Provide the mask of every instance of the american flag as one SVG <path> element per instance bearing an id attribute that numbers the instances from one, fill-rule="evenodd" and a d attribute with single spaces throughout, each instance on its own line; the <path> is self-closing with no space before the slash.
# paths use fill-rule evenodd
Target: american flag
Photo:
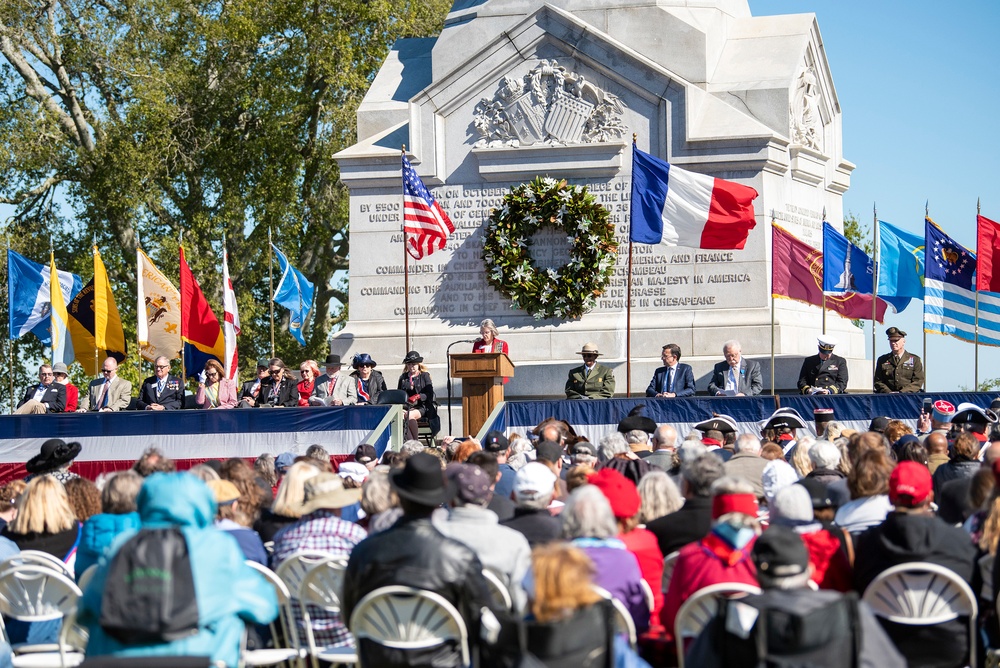
<path id="1" fill-rule="evenodd" d="M 444 247 L 449 234 L 454 231 L 454 226 L 448 216 L 427 189 L 404 154 L 402 158 L 402 173 L 404 208 L 404 231 L 406 235 L 406 250 L 413 259 L 420 259 Z"/>

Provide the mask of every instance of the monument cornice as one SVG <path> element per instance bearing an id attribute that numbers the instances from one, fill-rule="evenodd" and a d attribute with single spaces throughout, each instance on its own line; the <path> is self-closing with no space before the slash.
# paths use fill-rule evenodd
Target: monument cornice
<path id="1" fill-rule="evenodd" d="M 572 172 L 579 178 L 610 178 L 621 172 L 624 161 L 624 150 L 628 144 L 624 141 L 613 142 L 563 145 L 554 144 L 516 147 L 474 148 L 471 153 L 477 158 L 480 176 L 487 182 L 504 182 L 521 181 L 541 176 Z"/>

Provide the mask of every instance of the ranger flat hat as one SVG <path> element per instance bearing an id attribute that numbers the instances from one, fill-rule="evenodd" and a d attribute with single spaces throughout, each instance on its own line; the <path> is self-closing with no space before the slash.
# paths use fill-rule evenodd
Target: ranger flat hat
<path id="1" fill-rule="evenodd" d="M 582 347 L 581 351 L 576 354 L 580 355 L 589 354 L 600 356 L 599 350 L 597 344 L 589 342 Z"/>

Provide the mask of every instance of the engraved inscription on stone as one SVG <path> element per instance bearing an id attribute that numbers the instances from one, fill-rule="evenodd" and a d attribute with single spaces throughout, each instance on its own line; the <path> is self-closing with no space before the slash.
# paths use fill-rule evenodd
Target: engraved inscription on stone
<path id="1" fill-rule="evenodd" d="M 487 283 L 481 254 L 483 223 L 513 185 L 477 188 L 450 184 L 433 191 L 439 203 L 447 212 L 456 227 L 445 248 L 422 261 L 409 263 L 409 314 L 468 322 L 485 317 L 522 318 L 534 322 L 530 315 L 512 308 L 509 302 Z M 752 251 L 716 251 L 637 244 L 633 245 L 631 291 L 633 312 L 653 312 L 761 307 L 768 304 L 765 262 Z M 356 196 L 360 225 L 352 233 L 351 295 L 385 298 L 365 301 L 365 320 L 390 320 L 403 315 L 403 239 L 398 208 L 384 198 Z M 585 183 L 593 195 L 608 209 L 620 245 L 614 273 L 593 314 L 622 313 L 628 297 L 628 234 L 630 181 L 626 178 L 616 178 L 609 181 Z M 534 266 L 541 270 L 563 266 L 568 260 L 570 241 L 561 229 L 546 225 L 533 236 L 531 251 Z M 793 215 L 809 219 L 812 212 L 802 210 Z"/>
<path id="2" fill-rule="evenodd" d="M 477 148 L 528 145 L 539 143 L 573 144 L 611 141 L 624 135 L 626 130 L 621 118 L 625 105 L 620 98 L 599 88 L 585 79 L 584 75 L 570 71 L 553 60 L 543 60 L 527 74 L 520 78 L 504 76 L 493 99 L 483 98 L 476 106 L 473 124 L 480 136 L 476 144 Z"/>

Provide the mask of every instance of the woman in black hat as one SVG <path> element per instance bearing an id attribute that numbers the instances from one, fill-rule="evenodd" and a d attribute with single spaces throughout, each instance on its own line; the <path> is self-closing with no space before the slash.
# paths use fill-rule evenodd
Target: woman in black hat
<path id="1" fill-rule="evenodd" d="M 46 441 L 42 444 L 39 454 L 28 460 L 24 466 L 29 475 L 25 478 L 25 482 L 30 482 L 33 478 L 45 474 L 51 475 L 62 483 L 67 483 L 71 478 L 79 477 L 74 473 L 70 472 L 69 469 L 73 461 L 80 453 L 82 449 L 81 444 L 77 442 L 67 443 L 60 439 L 53 438 Z"/>
<path id="2" fill-rule="evenodd" d="M 400 377 L 398 383 L 398 389 L 403 390 L 407 393 L 408 401 L 408 408 L 406 416 L 410 438 L 414 440 L 418 439 L 418 426 L 417 421 L 423 417 L 435 415 L 434 402 L 434 394 L 431 377 L 426 367 L 422 363 L 424 358 L 416 351 L 409 351 L 404 358 L 404 372 Z"/>
<path id="3" fill-rule="evenodd" d="M 354 356 L 352 365 L 355 370 L 351 375 L 356 380 L 358 398 L 357 405 L 369 404 L 373 405 L 377 403 L 379 394 L 387 389 L 382 373 L 375 370 L 376 363 L 368 353 L 360 353 Z"/>

